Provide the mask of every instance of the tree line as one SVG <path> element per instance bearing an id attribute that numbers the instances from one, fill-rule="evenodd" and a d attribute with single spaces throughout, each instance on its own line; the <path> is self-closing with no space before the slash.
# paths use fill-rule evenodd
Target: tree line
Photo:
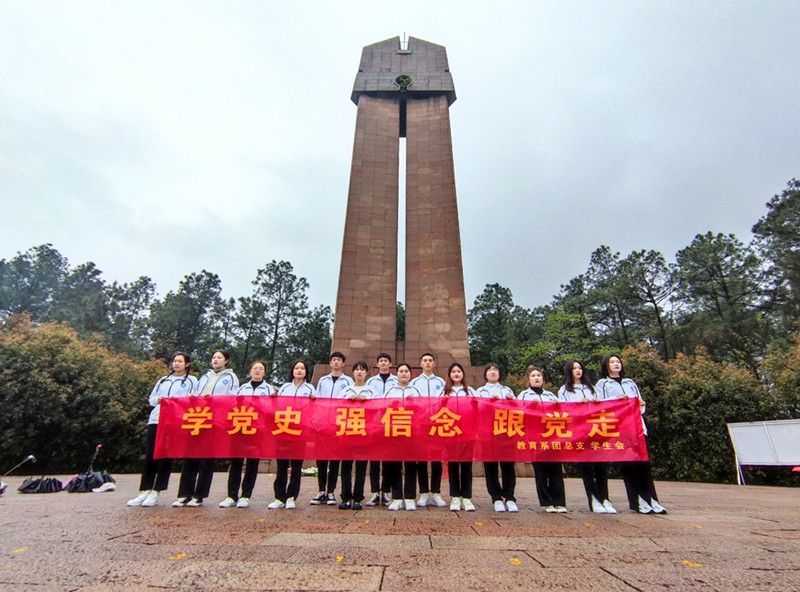
<path id="1" fill-rule="evenodd" d="M 629 373 L 639 384 L 648 403 L 649 446 L 657 478 L 714 481 L 735 481 L 734 457 L 725 423 L 800 418 L 800 183 L 793 178 L 782 193 L 772 197 L 766 205 L 767 213 L 752 226 L 753 237 L 747 244 L 731 234 L 700 233 L 669 262 L 663 254 L 653 250 L 636 251 L 624 256 L 602 245 L 591 254 L 588 270 L 565 283 L 549 304 L 529 310 L 516 304 L 510 290 L 497 283 L 486 286 L 468 313 L 471 361 L 475 365 L 497 361 L 509 375 L 509 385 L 521 388 L 518 377 L 529 363 L 541 367 L 550 385 L 560 386 L 565 362 L 580 359 L 596 378 L 603 355 L 622 352 Z M 749 468 L 748 482 L 770 482 L 776 475 Z M 777 480 L 792 483 L 784 474 Z"/>
<path id="2" fill-rule="evenodd" d="M 157 299 L 155 283 L 145 275 L 130 283 L 106 282 L 93 261 L 70 268 L 67 258 L 49 244 L 34 247 L 8 260 L 0 260 L 0 318 L 25 312 L 34 322 L 58 321 L 67 323 L 80 337 L 100 341 L 111 350 L 138 361 L 154 358 L 168 360 L 175 351 L 186 351 L 196 358 L 195 368 L 204 368 L 215 348 L 230 349 L 235 367 L 246 368 L 255 358 L 267 362 L 268 377 L 275 373 L 282 377 L 293 359 L 304 358 L 310 362 L 327 361 L 331 338 L 332 312 L 329 306 L 310 307 L 307 295 L 309 284 L 305 278 L 296 276 L 290 262 L 273 260 L 257 271 L 251 295 L 224 299 L 218 274 L 204 270 L 186 275 L 177 288 Z"/>
<path id="3" fill-rule="evenodd" d="M 621 351 L 629 373 L 639 384 L 648 403 L 649 445 L 657 478 L 729 482 L 736 477 L 725 422 L 800 417 L 800 182 L 793 180 L 766 204 L 767 213 L 753 225 L 753 237 L 747 244 L 730 234 L 701 233 L 670 262 L 658 251 L 642 250 L 624 256 L 603 245 L 592 253 L 588 269 L 562 286 L 549 304 L 528 310 L 516 304 L 510 290 L 497 283 L 487 285 L 468 312 L 472 365 L 498 362 L 515 392 L 522 391 L 524 368 L 529 364 L 540 366 L 553 389 L 560 385 L 564 363 L 576 357 L 596 376 L 603 355 Z M 224 299 L 219 276 L 206 270 L 186 275 L 175 289 L 158 298 L 153 281 L 144 275 L 132 283 L 106 282 L 93 262 L 70 267 L 68 259 L 47 243 L 0 262 L 0 364 L 2 368 L 0 430 L 7 444 L 0 452 L 0 463 L 11 465 L 16 456 L 47 446 L 55 433 L 64 435 L 52 459 L 52 470 L 68 470 L 87 454 L 82 450 L 113 427 L 115 470 L 138 470 L 145 422 L 147 393 L 175 350 L 191 352 L 197 371 L 204 368 L 214 348 L 227 348 L 240 375 L 255 358 L 265 360 L 273 381 L 280 382 L 293 358 L 304 358 L 311 364 L 328 361 L 333 316 L 330 306 L 309 307 L 306 282 L 287 261 L 271 261 L 256 272 L 251 295 Z M 398 339 L 403 339 L 404 309 L 397 303 Z M 748 477 L 749 483 L 773 477 L 760 474 Z"/>

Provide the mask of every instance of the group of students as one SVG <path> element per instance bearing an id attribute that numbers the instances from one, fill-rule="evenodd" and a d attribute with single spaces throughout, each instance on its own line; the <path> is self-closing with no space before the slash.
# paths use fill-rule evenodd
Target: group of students
<path id="1" fill-rule="evenodd" d="M 138 495 L 127 502 L 129 506 L 157 506 L 159 493 L 168 488 L 172 459 L 153 459 L 161 398 L 195 395 L 292 396 L 356 400 L 416 397 L 474 397 L 531 401 L 549 404 L 560 402 L 592 403 L 603 400 L 637 398 L 643 416 L 646 407 L 635 382 L 626 377 L 620 356 L 610 354 L 601 361 L 601 379 L 594 385 L 579 360 L 571 360 L 564 366 L 564 383 L 557 395 L 544 389 L 543 370 L 530 366 L 526 372 L 527 388 L 516 397 L 511 389 L 500 383 L 500 367 L 493 363 L 485 367 L 485 384 L 476 389 L 468 385 L 463 367 L 456 361 L 448 367 L 445 380 L 435 374 L 435 355 L 425 352 L 420 359 L 421 374 L 413 379 L 410 364 L 400 363 L 393 374 L 391 356 L 383 352 L 377 356 L 378 374 L 368 378 L 370 367 L 362 360 L 352 366 L 352 378 L 344 373 L 346 357 L 341 351 L 330 354 L 330 373 L 319 379 L 316 389 L 308 380 L 309 366 L 302 359 L 293 364 L 287 382 L 277 389 L 265 381 L 266 365 L 259 360 L 250 365 L 249 381 L 240 386 L 237 376 L 229 369 L 230 355 L 225 349 L 213 352 L 210 371 L 198 380 L 190 375 L 191 355 L 181 352 L 173 356 L 170 373 L 157 382 L 148 398 L 152 409 L 147 426 L 146 457 Z M 443 463 L 420 461 L 321 460 L 317 461 L 319 494 L 310 501 L 311 505 L 337 505 L 341 509 L 361 510 L 368 472 L 372 494 L 366 506 L 387 505 L 391 511 L 429 506 L 448 507 L 441 493 Z M 663 514 L 667 511 L 658 501 L 649 461 L 620 463 L 630 509 L 643 514 Z M 184 459 L 175 507 L 198 507 L 208 497 L 213 475 L 214 459 Z M 517 512 L 515 463 L 511 461 L 483 462 L 486 486 L 496 512 Z M 562 466 L 561 462 L 532 462 L 539 504 L 548 512 L 567 513 Z M 218 506 L 248 508 L 258 473 L 259 459 L 230 459 L 227 496 Z M 608 462 L 576 462 L 585 487 L 590 512 L 616 514 L 608 493 Z M 268 504 L 268 509 L 295 509 L 299 493 L 303 459 L 277 459 L 273 501 Z M 448 462 L 450 511 L 474 511 L 472 461 Z M 340 503 L 336 499 L 335 492 L 341 471 Z"/>

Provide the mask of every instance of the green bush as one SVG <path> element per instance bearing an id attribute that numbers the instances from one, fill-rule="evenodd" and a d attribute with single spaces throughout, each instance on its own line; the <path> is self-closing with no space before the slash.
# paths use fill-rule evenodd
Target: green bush
<path id="1" fill-rule="evenodd" d="M 30 473 L 71 473 L 84 471 L 98 443 L 104 446 L 97 465 L 112 471 L 139 471 L 141 462 L 148 409 L 147 396 L 157 378 L 166 372 L 163 361 L 152 361 L 136 364 L 124 356 L 112 353 L 103 346 L 99 335 L 96 341 L 81 340 L 76 332 L 63 323 L 32 323 L 27 315 L 15 315 L 8 318 L 0 333 L 0 431 L 4 442 L 0 450 L 0 466 L 11 467 L 28 454 L 34 454 L 39 462 L 27 468 Z"/>

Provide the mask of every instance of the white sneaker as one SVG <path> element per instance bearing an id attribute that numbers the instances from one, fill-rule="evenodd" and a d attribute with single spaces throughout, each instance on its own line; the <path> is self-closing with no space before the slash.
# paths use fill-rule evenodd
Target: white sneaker
<path id="1" fill-rule="evenodd" d="M 268 509 L 278 509 L 283 508 L 285 507 L 285 503 L 281 501 L 276 499 L 267 506 Z"/>
<path id="2" fill-rule="evenodd" d="M 544 510 L 548 513 L 554 513 L 556 512 L 556 508 L 553 506 L 547 506 Z"/>
<path id="3" fill-rule="evenodd" d="M 379 505 L 379 504 L 381 500 L 381 495 L 378 493 L 373 493 L 369 500 L 364 504 L 367 506 L 374 506 Z"/>
<path id="4" fill-rule="evenodd" d="M 611 514 L 617 514 L 617 511 L 613 506 L 609 500 L 604 500 L 603 502 L 603 506 L 606 511 L 606 513 Z"/>
<path id="5" fill-rule="evenodd" d="M 234 507 L 237 503 L 237 501 L 230 497 L 227 497 L 217 505 L 222 508 L 229 508 Z"/>
<path id="6" fill-rule="evenodd" d="M 198 498 L 191 498 L 186 504 L 187 507 L 199 507 L 203 505 L 203 500 Z"/>
<path id="7" fill-rule="evenodd" d="M 475 507 L 470 498 L 463 498 L 462 502 L 464 510 L 470 512 L 475 511 Z"/>
<path id="8" fill-rule="evenodd" d="M 498 512 L 505 512 L 506 510 L 506 506 L 503 502 L 502 500 L 498 500 L 494 502 L 493 506 L 495 511 Z"/>
<path id="9" fill-rule="evenodd" d="M 116 483 L 108 481 L 110 482 L 103 483 L 101 486 L 92 489 L 92 492 L 97 493 L 112 492 L 116 490 Z"/>
<path id="10" fill-rule="evenodd" d="M 327 500 L 327 495 L 325 491 L 320 491 L 318 495 L 310 500 L 310 505 L 319 505 L 326 504 Z"/>
<path id="11" fill-rule="evenodd" d="M 248 508 L 249 506 L 249 498 L 245 497 L 242 497 L 237 501 L 236 506 L 238 508 Z"/>
<path id="12" fill-rule="evenodd" d="M 172 503 L 172 507 L 185 507 L 190 499 L 187 497 L 182 497 L 184 498 L 179 498 L 177 499 Z"/>
<path id="13" fill-rule="evenodd" d="M 432 496 L 433 503 L 438 507 L 445 507 L 448 505 L 447 503 L 443 498 L 440 493 L 434 493 Z"/>
<path id="14" fill-rule="evenodd" d="M 650 505 L 653 510 L 656 514 L 666 514 L 667 512 L 666 508 L 659 504 L 660 503 L 656 500 L 655 499 L 651 500 Z"/>
<path id="15" fill-rule="evenodd" d="M 652 506 L 648 503 L 640 496 L 638 499 L 638 512 L 642 514 L 651 514 L 655 512 Z"/>
<path id="16" fill-rule="evenodd" d="M 460 511 L 461 509 L 461 498 L 457 497 L 453 497 L 451 502 L 450 505 L 450 510 L 453 511 Z"/>
<path id="17" fill-rule="evenodd" d="M 604 514 L 608 512 L 607 511 L 603 504 L 593 496 L 591 498 L 591 508 L 592 512 L 600 514 Z"/>
<path id="18" fill-rule="evenodd" d="M 555 506 L 554 511 L 557 513 L 567 513 L 568 511 L 566 507 L 562 506 Z"/>
<path id="19" fill-rule="evenodd" d="M 398 500 L 393 500 L 388 506 L 388 510 L 393 511 L 397 511 L 401 510 L 404 506 L 404 503 L 402 499 L 396 499 Z"/>
<path id="20" fill-rule="evenodd" d="M 285 503 L 285 508 L 288 509 L 295 509 L 296 507 L 295 498 L 291 497 L 288 497 Z"/>
<path id="21" fill-rule="evenodd" d="M 429 493 L 422 493 L 420 496 L 419 500 L 416 502 L 416 506 L 421 507 L 426 507 L 430 501 L 430 497 Z"/>
<path id="22" fill-rule="evenodd" d="M 518 507 L 514 500 L 509 500 L 505 502 L 506 507 L 508 512 L 518 512 Z"/>
<path id="23" fill-rule="evenodd" d="M 142 507 L 153 507 L 158 505 L 159 492 L 155 490 L 151 490 L 146 498 L 142 503 Z"/>
<path id="24" fill-rule="evenodd" d="M 405 510 L 408 511 L 414 511 L 417 509 L 417 505 L 413 499 L 407 499 L 402 501 L 404 501 Z"/>
<path id="25" fill-rule="evenodd" d="M 144 501 L 150 493 L 149 489 L 148 490 L 140 491 L 136 497 L 129 500 L 126 505 L 131 507 L 136 506 L 141 506 Z"/>

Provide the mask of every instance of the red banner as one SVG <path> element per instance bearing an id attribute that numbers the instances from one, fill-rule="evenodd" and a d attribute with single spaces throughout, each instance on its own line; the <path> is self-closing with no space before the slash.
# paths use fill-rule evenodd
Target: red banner
<path id="1" fill-rule="evenodd" d="M 600 403 L 549 403 L 457 397 L 390 399 L 358 401 L 285 397 L 217 396 L 194 396 L 162 399 L 155 458 L 249 458 L 452 461 L 547 461 L 594 462 L 648 460 L 638 399 L 604 401 Z"/>

